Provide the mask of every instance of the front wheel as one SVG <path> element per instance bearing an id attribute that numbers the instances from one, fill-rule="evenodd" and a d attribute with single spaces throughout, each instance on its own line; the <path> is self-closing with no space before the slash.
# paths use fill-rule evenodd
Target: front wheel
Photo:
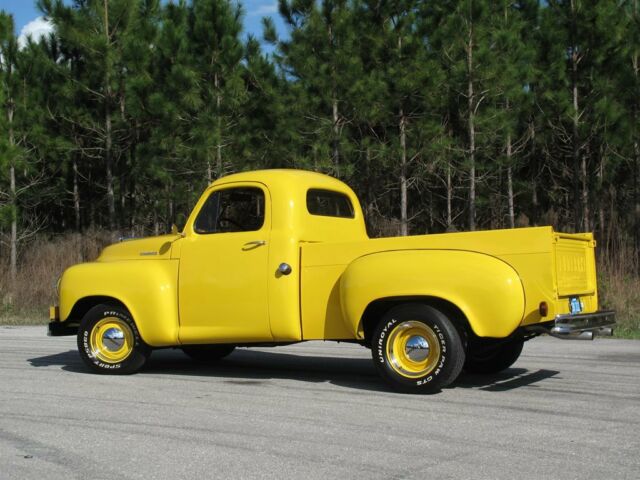
<path id="1" fill-rule="evenodd" d="M 111 305 L 101 304 L 94 307 L 85 314 L 79 326 L 77 341 L 80 355 L 85 364 L 93 371 L 97 373 L 116 374 L 128 374 L 136 372 L 143 366 L 150 354 L 151 349 L 142 339 L 133 318 L 125 308 Z"/>
<path id="2" fill-rule="evenodd" d="M 372 354 L 374 362 L 382 377 L 397 390 L 414 393 L 429 393 L 437 391 L 453 382 L 459 375 L 464 364 L 465 354 L 462 341 L 456 328 L 444 313 L 430 306 L 421 304 L 406 304 L 395 307 L 385 314 L 372 336 Z"/>

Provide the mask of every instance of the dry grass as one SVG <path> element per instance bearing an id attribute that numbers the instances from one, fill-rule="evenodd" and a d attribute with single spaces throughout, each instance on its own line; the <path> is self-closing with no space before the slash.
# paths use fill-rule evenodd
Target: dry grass
<path id="1" fill-rule="evenodd" d="M 614 256 L 600 258 L 598 264 L 598 277 L 599 301 L 602 309 L 611 309 L 616 311 L 617 326 L 614 331 L 616 336 L 624 338 L 640 338 L 640 279 L 638 273 L 636 256 L 629 250 L 622 250 Z"/>
<path id="2" fill-rule="evenodd" d="M 17 278 L 15 284 L 11 285 L 7 260 L 3 255 L 0 267 L 0 323 L 9 324 L 24 324 L 45 323 L 48 319 L 48 306 L 55 302 L 55 285 L 60 275 L 67 267 L 77 263 L 90 261 L 96 258 L 104 246 L 111 242 L 111 237 L 108 233 L 97 231 L 90 231 L 83 234 L 71 234 L 50 238 L 40 237 L 28 245 L 21 254 Z"/>
<path id="3" fill-rule="evenodd" d="M 19 272 L 15 286 L 11 289 L 5 255 L 0 258 L 0 317 L 0 324 L 45 324 L 48 320 L 48 306 L 55 302 L 55 284 L 60 274 L 70 265 L 95 259 L 103 247 L 110 243 L 112 237 L 108 232 L 92 231 L 82 234 L 69 234 L 52 238 L 39 238 L 28 246 L 22 253 Z M 615 331 L 617 336 L 629 338 L 640 338 L 640 278 L 636 272 L 637 259 L 628 251 L 623 251 L 613 257 L 599 258 L 598 269 L 600 301 L 602 308 L 617 310 L 618 327 Z M 396 225 L 387 225 L 390 234 L 396 227 Z"/>

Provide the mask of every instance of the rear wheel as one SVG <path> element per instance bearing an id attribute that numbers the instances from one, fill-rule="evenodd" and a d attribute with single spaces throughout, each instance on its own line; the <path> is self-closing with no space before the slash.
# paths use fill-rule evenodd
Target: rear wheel
<path id="1" fill-rule="evenodd" d="M 214 363 L 234 352 L 235 346 L 226 344 L 219 344 L 217 345 L 186 345 L 181 347 L 184 353 L 196 361 L 207 363 Z"/>
<path id="2" fill-rule="evenodd" d="M 97 373 L 120 374 L 132 374 L 143 366 L 150 354 L 151 350 L 149 346 L 144 343 L 133 319 L 127 310 L 122 307 L 103 304 L 94 307 L 85 314 L 79 326 L 77 341 L 80 355 L 85 364 L 93 371 Z"/>
<path id="3" fill-rule="evenodd" d="M 508 368 L 516 362 L 520 355 L 523 349 L 524 339 L 518 339 L 502 343 L 487 341 L 471 344 L 467 354 L 464 367 L 465 371 L 472 373 L 487 374 L 499 372 Z"/>
<path id="4" fill-rule="evenodd" d="M 416 393 L 425 393 L 434 392 L 451 383 L 458 377 L 464 363 L 464 348 L 458 331 L 446 315 L 431 306 L 419 304 L 406 304 L 395 307 L 385 314 L 372 336 L 372 354 L 374 362 L 382 377 L 397 390 Z"/>

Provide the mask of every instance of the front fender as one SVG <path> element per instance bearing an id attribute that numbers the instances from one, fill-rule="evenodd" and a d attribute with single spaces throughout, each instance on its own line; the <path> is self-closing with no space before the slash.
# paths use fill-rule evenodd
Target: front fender
<path id="1" fill-rule="evenodd" d="M 75 304 L 82 299 L 91 296 L 102 296 L 115 298 L 125 305 L 133 317 L 144 341 L 154 347 L 174 345 L 178 344 L 177 278 L 178 274 L 178 260 L 131 260 L 127 261 L 85 263 L 72 266 L 64 272 L 60 284 L 60 317 L 63 322 L 68 318 Z"/>
<path id="2" fill-rule="evenodd" d="M 481 337 L 506 337 L 518 327 L 524 315 L 525 303 L 524 289 L 517 273 L 510 265 L 497 258 L 476 252 L 453 250 L 410 250 L 384 252 L 363 256 L 353 261 L 344 272 L 340 285 L 343 314 L 348 330 L 361 339 L 363 332 L 361 321 L 365 310 L 369 304 L 376 300 L 395 297 L 433 297 L 445 300 L 457 306 L 465 315 L 474 333 Z"/>

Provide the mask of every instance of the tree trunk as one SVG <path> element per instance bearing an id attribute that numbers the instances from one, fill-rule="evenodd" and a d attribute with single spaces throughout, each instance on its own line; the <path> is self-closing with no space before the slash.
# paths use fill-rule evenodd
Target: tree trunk
<path id="1" fill-rule="evenodd" d="M 339 108 L 337 94 L 337 70 L 334 62 L 332 60 L 331 67 L 331 91 L 332 113 L 332 160 L 335 170 L 335 175 L 339 177 L 340 167 L 339 138 Z M 328 40 L 331 47 L 333 50 L 335 48 L 333 30 L 331 24 L 328 25 Z"/>
<path id="2" fill-rule="evenodd" d="M 15 140 L 13 126 L 14 108 L 13 99 L 9 98 L 8 101 L 7 116 L 9 139 L 9 144 L 11 152 L 10 167 L 9 171 L 10 181 L 10 200 L 9 200 L 11 216 L 10 249 L 10 278 L 12 283 L 12 287 L 15 287 L 15 282 L 17 275 L 17 197 L 14 150 L 15 144 Z"/>
<path id="3" fill-rule="evenodd" d="M 475 103 L 473 75 L 473 25 L 470 25 L 469 32 L 467 50 L 468 100 L 468 124 L 469 158 L 469 228 L 473 232 L 476 228 L 476 156 L 475 133 Z"/>
<path id="4" fill-rule="evenodd" d="M 104 92 L 104 111 L 105 133 L 105 159 L 106 181 L 108 212 L 108 221 L 111 232 L 115 232 L 115 199 L 113 183 L 113 170 L 112 134 L 112 121 L 111 100 L 112 94 L 110 82 L 110 71 L 108 51 L 110 47 L 107 47 L 107 52 L 105 55 Z M 108 0 L 104 0 L 104 29 L 107 45 L 109 45 L 110 41 L 108 11 Z"/>
<path id="5" fill-rule="evenodd" d="M 221 106 L 221 99 L 219 77 L 217 71 L 214 75 L 214 86 L 216 90 L 216 125 L 217 135 L 216 158 L 216 178 L 220 178 L 223 174 L 222 149 L 222 129 Z M 209 176 L 211 175 L 209 172 Z"/>
<path id="6" fill-rule="evenodd" d="M 372 181 L 365 182 L 366 196 L 366 205 L 365 209 L 367 224 L 372 226 L 372 222 L 374 210 L 374 202 L 375 198 L 373 192 L 374 186 Z M 368 179 L 372 178 L 371 169 L 371 155 L 370 148 L 371 147 L 367 146 L 365 155 L 366 163 L 366 177 L 364 177 Z"/>
<path id="7" fill-rule="evenodd" d="M 632 132 L 633 144 L 633 155 L 634 185 L 634 228 L 635 250 L 637 255 L 640 250 L 640 137 L 639 125 L 640 123 L 640 99 L 635 95 L 633 107 L 633 119 L 634 131 Z M 640 64 L 637 49 L 633 54 L 631 59 L 632 63 L 635 85 L 640 85 Z M 636 21 L 639 19 L 638 0 L 634 0 L 633 12 L 633 16 Z"/>
<path id="8" fill-rule="evenodd" d="M 598 200 L 598 225 L 597 227 L 599 240 L 600 239 L 604 238 L 606 230 L 605 221 L 604 188 L 605 154 L 604 149 L 604 145 L 600 152 L 600 161 L 597 175 L 598 185 L 598 192 L 597 196 Z M 605 248 L 606 250 L 606 243 Z"/>
<path id="9" fill-rule="evenodd" d="M 588 182 L 587 173 L 587 160 L 582 148 L 580 134 L 580 115 L 578 81 L 578 65 L 580 58 L 578 51 L 576 16 L 577 14 L 575 0 L 571 0 L 571 41 L 572 49 L 570 57 L 571 63 L 571 81 L 573 112 L 572 121 L 572 141 L 573 185 L 573 191 L 575 226 L 576 231 L 589 230 Z"/>
<path id="10" fill-rule="evenodd" d="M 158 201 L 156 198 L 153 203 L 153 215 L 154 235 L 157 236 L 160 234 L 160 230 L 158 214 Z"/>
<path id="11" fill-rule="evenodd" d="M 507 137 L 506 153 L 507 159 L 507 184 L 508 206 L 508 210 L 509 224 L 510 228 L 515 228 L 514 198 L 513 187 L 513 180 L 512 157 L 512 141 L 511 134 L 508 134 Z"/>
<path id="12" fill-rule="evenodd" d="M 539 209 L 539 202 L 537 189 L 538 187 L 537 181 L 538 167 L 538 162 L 536 148 L 536 130 L 533 122 L 530 122 L 529 126 L 531 146 L 530 158 L 529 163 L 535 165 L 532 169 L 531 176 L 532 174 L 531 188 L 532 202 L 532 213 L 531 224 L 537 227 L 540 218 Z"/>
<path id="13" fill-rule="evenodd" d="M 447 231 L 453 231 L 452 218 L 452 200 L 453 196 L 452 183 L 451 166 L 450 161 L 447 161 L 446 176 L 446 182 L 447 186 L 446 191 L 446 208 L 447 212 L 446 223 L 447 227 L 446 228 Z"/>
<path id="14" fill-rule="evenodd" d="M 78 233 L 81 230 L 80 205 L 79 187 L 78 180 L 79 174 L 78 169 L 77 156 L 74 152 L 72 161 L 73 179 L 73 197 L 74 211 L 75 229 Z"/>
<path id="15" fill-rule="evenodd" d="M 399 116 L 400 120 L 399 122 L 401 154 L 400 163 L 400 201 L 400 236 L 408 236 L 407 198 L 407 162 L 406 139 L 406 117 L 402 108 L 400 108 Z"/>

